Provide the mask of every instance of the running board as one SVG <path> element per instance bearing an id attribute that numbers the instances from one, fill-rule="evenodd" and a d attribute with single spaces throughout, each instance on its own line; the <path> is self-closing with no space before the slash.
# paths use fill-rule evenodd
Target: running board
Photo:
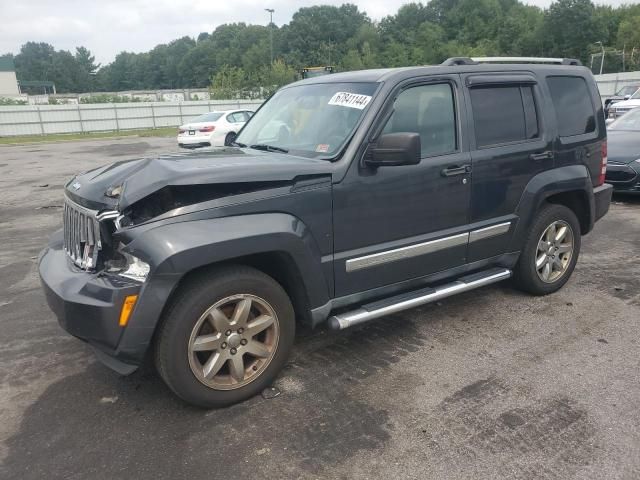
<path id="1" fill-rule="evenodd" d="M 429 303 L 457 294 L 468 291 L 510 278 L 513 273 L 508 269 L 498 268 L 488 270 L 462 277 L 454 282 L 437 287 L 423 289 L 398 295 L 376 302 L 364 305 L 358 309 L 332 316 L 328 320 L 329 328 L 333 330 L 340 330 L 384 316 Z"/>

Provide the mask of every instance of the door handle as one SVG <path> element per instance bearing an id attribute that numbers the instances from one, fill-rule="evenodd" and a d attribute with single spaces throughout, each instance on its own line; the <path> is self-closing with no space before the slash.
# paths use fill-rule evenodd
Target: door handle
<path id="1" fill-rule="evenodd" d="M 441 172 L 442 176 L 447 177 L 458 175 L 463 175 L 471 172 L 471 165 L 464 165 L 460 166 L 453 166 L 445 168 Z"/>
<path id="2" fill-rule="evenodd" d="M 549 160 L 554 158 L 554 155 L 552 151 L 546 151 L 544 152 L 531 154 L 529 158 L 533 161 L 540 161 Z"/>

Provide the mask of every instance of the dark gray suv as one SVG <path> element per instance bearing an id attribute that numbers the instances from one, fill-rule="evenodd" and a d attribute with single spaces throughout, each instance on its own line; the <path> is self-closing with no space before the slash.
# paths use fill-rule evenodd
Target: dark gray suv
<path id="1" fill-rule="evenodd" d="M 258 110 L 230 147 L 120 162 L 77 175 L 65 186 L 64 228 L 56 233 L 39 258 L 39 271 L 48 301 L 64 330 L 92 345 L 101 361 L 122 374 L 132 373 L 149 354 L 169 387 L 184 400 L 203 407 L 225 406 L 248 398 L 269 385 L 283 367 L 292 348 L 296 323 L 342 329 L 395 312 L 513 277 L 518 288 L 539 296 L 557 291 L 569 279 L 579 256 L 581 239 L 609 209 L 611 186 L 604 183 L 607 143 L 602 104 L 591 72 L 573 60 L 454 59 L 437 66 L 349 72 L 305 80 L 283 87 Z"/>

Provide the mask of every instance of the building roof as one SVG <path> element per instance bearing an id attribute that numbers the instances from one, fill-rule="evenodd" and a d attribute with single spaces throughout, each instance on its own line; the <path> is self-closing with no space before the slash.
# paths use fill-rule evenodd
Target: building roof
<path id="1" fill-rule="evenodd" d="M 15 72 L 15 68 L 13 60 L 11 57 L 0 57 L 0 72 Z"/>

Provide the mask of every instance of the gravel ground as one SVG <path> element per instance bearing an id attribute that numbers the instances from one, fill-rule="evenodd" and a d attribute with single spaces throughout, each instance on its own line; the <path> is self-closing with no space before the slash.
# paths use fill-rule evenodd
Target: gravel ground
<path id="1" fill-rule="evenodd" d="M 322 331 L 300 333 L 290 362 L 276 384 L 282 395 L 269 399 L 258 397 L 224 410 L 205 411 L 194 409 L 175 399 L 149 368 L 121 378 L 97 362 L 87 346 L 63 332 L 45 303 L 37 278 L 36 257 L 50 233 L 59 227 L 63 183 L 76 171 L 121 159 L 175 149 L 175 139 L 131 138 L 0 148 L 0 428 L 0 479 L 244 478 L 587 479 L 640 479 L 640 381 L 639 368 L 640 306 L 640 199 L 620 198 L 585 241 L 575 275 L 560 293 L 537 299 L 513 290 L 507 282 L 373 322 L 361 328 L 335 334 Z"/>

